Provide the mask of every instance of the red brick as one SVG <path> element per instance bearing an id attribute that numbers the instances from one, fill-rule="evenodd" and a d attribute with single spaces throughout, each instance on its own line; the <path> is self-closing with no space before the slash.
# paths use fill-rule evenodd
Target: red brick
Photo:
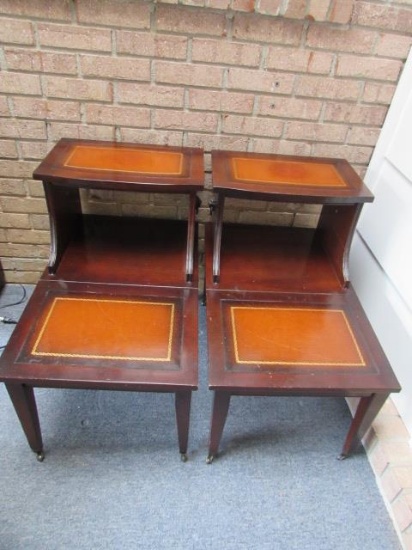
<path id="1" fill-rule="evenodd" d="M 383 493 L 385 495 L 386 499 L 389 503 L 393 501 L 396 497 L 402 490 L 402 488 L 391 467 L 388 467 L 380 478 L 380 482 L 382 487 Z"/>
<path id="2" fill-rule="evenodd" d="M 26 180 L 25 182 L 29 195 L 34 198 L 40 198 L 38 197 L 44 198 L 44 191 L 42 182 L 35 180 Z M 47 143 L 48 149 L 48 151 L 50 151 L 55 143 Z"/>
<path id="3" fill-rule="evenodd" d="M 22 49 L 5 49 L 5 55 L 6 63 L 9 70 L 25 71 L 45 73 L 77 74 L 77 65 L 76 56 L 73 54 L 53 53 Z"/>
<path id="4" fill-rule="evenodd" d="M 316 0 L 316 2 L 311 2 L 309 8 L 307 17 L 315 21 L 325 21 L 327 17 L 328 12 L 330 5 L 330 0 Z"/>
<path id="5" fill-rule="evenodd" d="M 2 213 L 0 220 L 1 227 L 6 228 L 30 228 L 29 214 L 10 214 Z"/>
<path id="6" fill-rule="evenodd" d="M 346 136 L 348 126 L 344 125 L 325 124 L 319 123 L 305 122 L 291 121 L 288 125 L 286 133 L 287 139 L 300 140 L 334 142 L 343 142 Z"/>
<path id="7" fill-rule="evenodd" d="M 11 19 L 2 19 L 0 27 L 0 43 L 21 44 L 30 45 L 34 44 L 34 39 L 33 35 L 32 24 L 28 22 Z"/>
<path id="8" fill-rule="evenodd" d="M 349 146 L 341 144 L 319 143 L 314 143 L 312 153 L 314 156 L 346 158 L 350 163 L 367 165 L 369 162 L 373 151 L 372 147 Z"/>
<path id="9" fill-rule="evenodd" d="M 412 9 L 394 7 L 383 4 L 377 4 L 369 2 L 363 2 L 359 0 L 355 3 L 355 7 L 353 17 L 353 23 L 364 26 L 374 27 L 402 32 L 410 34 L 412 26 Z"/>
<path id="10" fill-rule="evenodd" d="M 46 127 L 44 121 L 38 121 L 19 119 L 4 119 L 0 125 L 0 136 L 7 138 L 27 138 L 28 135 L 33 139 L 46 139 Z"/>
<path id="11" fill-rule="evenodd" d="M 2 72 L 0 80 L 0 93 L 4 93 L 14 95 L 22 94 L 23 95 L 41 95 L 40 80 L 39 75 L 24 74 L 8 72 Z"/>
<path id="12" fill-rule="evenodd" d="M 46 244 L 50 242 L 50 232 L 46 231 L 19 229 L 7 229 L 6 232 L 8 242 L 19 244 Z"/>
<path id="13" fill-rule="evenodd" d="M 230 42 L 223 40 L 218 40 L 194 38 L 192 44 L 192 57 L 193 61 L 200 61 L 213 63 L 217 64 L 221 63 L 230 65 L 259 66 L 261 47 L 256 44 L 246 44 Z"/>
<path id="14" fill-rule="evenodd" d="M 333 23 L 348 24 L 351 20 L 354 7 L 354 0 L 332 0 L 328 19 Z"/>
<path id="15" fill-rule="evenodd" d="M 54 20 L 71 21 L 71 7 L 69 2 L 51 2 L 48 0 L 30 0 L 28 3 L 27 0 L 1 0 L 0 5 L 0 13 L 27 17 L 32 17 L 49 20 Z"/>
<path id="16" fill-rule="evenodd" d="M 281 0 L 260 0 L 259 9 L 258 8 L 259 13 L 270 15 L 278 15 L 280 14 Z"/>
<path id="17" fill-rule="evenodd" d="M 46 245 L 40 245 L 14 244 L 8 243 L 2 246 L 2 255 L 6 257 L 19 258 L 25 257 L 28 258 L 47 258 L 49 255 L 49 247 Z"/>
<path id="18" fill-rule="evenodd" d="M 231 1 L 232 0 L 206 0 L 206 7 L 218 9 L 227 9 L 230 7 Z"/>
<path id="19" fill-rule="evenodd" d="M 153 106 L 166 107 L 183 107 L 184 94 L 184 90 L 185 89 L 165 86 L 159 86 L 148 84 L 139 84 L 137 87 L 135 83 L 125 82 L 119 82 L 117 86 L 117 98 L 120 103 L 128 103 Z"/>
<path id="20" fill-rule="evenodd" d="M 392 512 L 395 519 L 395 521 L 401 532 L 409 528 L 412 524 L 412 506 L 408 502 L 404 495 L 400 495 L 391 505 Z"/>
<path id="21" fill-rule="evenodd" d="M 311 152 L 311 144 L 299 141 L 281 140 L 279 143 L 278 152 L 279 154 L 290 155 L 298 155 L 309 156 Z"/>
<path id="22" fill-rule="evenodd" d="M 228 91 L 216 91 L 192 89 L 189 92 L 189 108 L 197 110 L 207 110 L 219 112 L 251 113 L 254 105 L 254 95 L 252 94 L 227 92 Z"/>
<path id="23" fill-rule="evenodd" d="M 252 135 L 272 137 L 273 138 L 281 136 L 284 126 L 284 122 L 271 120 L 263 118 L 238 116 L 236 115 L 225 115 L 223 119 L 223 132 L 231 134 L 239 134 L 248 136 Z"/>
<path id="24" fill-rule="evenodd" d="M 5 96 L 0 96 L 0 116 L 6 117 L 10 115 L 10 111 L 7 99 Z"/>
<path id="25" fill-rule="evenodd" d="M 254 12 L 255 8 L 255 4 L 256 4 L 255 0 L 232 0 L 232 9 L 236 11 Z"/>
<path id="26" fill-rule="evenodd" d="M 137 81 L 138 80 L 148 81 L 150 78 L 150 61 L 147 59 L 139 59 L 119 57 L 81 55 L 80 58 L 81 69 L 83 76 L 87 76 L 98 77 L 110 79 L 125 79 Z"/>
<path id="27" fill-rule="evenodd" d="M 379 104 L 389 105 L 391 102 L 397 86 L 390 84 L 380 84 L 372 82 L 366 82 L 365 85 L 362 100 L 368 103 L 381 103 Z"/>
<path id="28" fill-rule="evenodd" d="M 279 118 L 315 120 L 319 118 L 323 102 L 315 99 L 290 98 L 267 96 L 262 96 L 259 101 L 259 114 Z"/>
<path id="29" fill-rule="evenodd" d="M 375 54 L 387 57 L 392 57 L 396 58 L 405 59 L 408 55 L 408 53 L 412 45 L 412 36 L 409 35 L 405 36 L 389 33 L 383 33 L 379 34 L 375 48 Z"/>
<path id="30" fill-rule="evenodd" d="M 182 64 L 169 62 L 157 61 L 155 64 L 155 78 L 157 82 L 164 83 L 182 85 L 188 85 L 206 87 L 220 88 L 223 81 L 223 69 L 216 67 L 188 64 Z"/>
<path id="31" fill-rule="evenodd" d="M 201 147 L 206 151 L 210 151 L 214 149 L 229 150 L 246 151 L 249 141 L 248 137 L 242 136 L 232 136 L 200 134 L 196 132 L 189 132 L 185 144 L 186 146 L 195 147 Z"/>
<path id="32" fill-rule="evenodd" d="M 38 199 L 27 197 L 22 198 L 10 197 L 0 197 L 0 203 L 2 206 L 4 212 L 15 213 L 46 213 L 47 211 L 46 203 L 44 199 Z"/>
<path id="33" fill-rule="evenodd" d="M 116 36 L 117 52 L 122 54 L 126 53 L 149 57 L 155 57 L 175 59 L 185 59 L 187 55 L 187 49 L 188 39 L 182 36 L 164 35 L 155 35 L 149 32 L 117 31 Z"/>
<path id="34" fill-rule="evenodd" d="M 20 146 L 22 158 L 25 160 L 37 159 L 39 161 L 44 159 L 48 151 L 48 143 L 41 141 L 33 142 L 35 141 L 20 141 Z"/>
<path id="35" fill-rule="evenodd" d="M 108 26 L 112 28 L 115 27 L 130 27 L 138 29 L 145 29 L 150 28 L 150 6 L 148 2 L 137 2 L 134 0 L 123 0 L 119 3 L 111 0 L 88 0 L 86 1 L 76 2 L 77 10 L 77 15 L 79 23 L 89 23 Z"/>
<path id="36" fill-rule="evenodd" d="M 253 42 L 276 43 L 283 45 L 293 45 L 297 46 L 300 42 L 303 30 L 303 23 L 295 21 L 291 21 L 286 19 L 275 19 L 272 17 L 266 17 L 258 15 L 235 14 L 233 28 L 233 35 L 235 39 L 248 40 Z"/>
<path id="37" fill-rule="evenodd" d="M 44 77 L 43 80 L 45 95 L 50 97 L 68 99 L 99 101 L 111 101 L 113 93 L 111 83 L 97 80 L 88 80 L 59 77 Z"/>
<path id="38" fill-rule="evenodd" d="M 348 133 L 347 140 L 347 144 L 360 145 L 364 145 L 375 146 L 379 137 L 382 128 L 368 128 L 364 126 L 355 126 L 350 128 Z"/>
<path id="39" fill-rule="evenodd" d="M 338 122 L 344 122 L 367 125 L 368 126 L 376 126 L 381 127 L 384 121 L 387 111 L 386 107 L 378 105 L 354 105 L 347 103 L 328 103 L 325 110 L 324 119 L 325 121 Z"/>
<path id="40" fill-rule="evenodd" d="M 92 125 L 91 124 L 85 125 L 81 125 L 77 123 L 55 122 L 50 122 L 48 126 L 49 132 L 49 137 L 56 142 L 62 138 L 107 140 L 115 140 L 114 126 Z"/>
<path id="41" fill-rule="evenodd" d="M 266 62 L 266 66 L 270 69 L 275 69 L 293 72 L 315 73 L 322 74 L 328 74 L 331 68 L 333 59 L 333 54 L 329 53 L 279 47 L 270 47 Z"/>
<path id="42" fill-rule="evenodd" d="M 21 196 L 26 196 L 26 191 L 25 184 L 23 179 L 9 178 L 0 178 L 0 194 L 4 195 Z"/>
<path id="43" fill-rule="evenodd" d="M 228 74 L 228 88 L 235 89 L 255 91 L 280 94 L 290 94 L 293 89 L 295 78 L 294 74 L 280 73 L 274 74 L 267 71 L 231 68 Z"/>
<path id="44" fill-rule="evenodd" d="M 120 130 L 121 140 L 127 142 L 141 143 L 146 144 L 148 143 L 169 146 L 183 146 L 183 131 L 169 131 L 151 130 L 128 128 L 121 128 Z"/>
<path id="45" fill-rule="evenodd" d="M 48 100 L 39 98 L 19 97 L 13 97 L 13 112 L 17 117 L 53 120 L 61 120 L 80 121 L 80 103 L 74 102 L 55 100 Z"/>
<path id="46" fill-rule="evenodd" d="M 365 57 L 350 56 L 346 55 L 342 55 L 338 57 L 336 73 L 339 76 L 370 79 L 389 81 L 397 81 L 402 67 L 402 62 L 397 60 L 393 60 Z"/>
<path id="47" fill-rule="evenodd" d="M 116 126 L 121 126 L 142 127 L 146 128 L 150 126 L 150 109 L 140 109 L 133 107 L 125 107 L 109 105 L 95 104 L 89 104 L 85 106 L 85 115 L 87 123 L 98 124 L 102 124 Z"/>
<path id="48" fill-rule="evenodd" d="M 309 47 L 329 50 L 334 51 L 339 51 L 355 53 L 364 53 L 362 54 L 372 53 L 376 38 L 376 32 L 354 28 L 345 29 L 337 28 L 321 25 L 311 24 L 308 30 L 306 45 Z"/>
<path id="49" fill-rule="evenodd" d="M 202 35 L 224 36 L 226 32 L 226 21 L 225 14 L 221 13 L 202 10 L 198 10 L 182 7 L 171 7 L 163 5 L 158 5 L 156 12 L 156 23 L 158 31 L 167 31 L 175 33 L 180 33 L 186 35 Z"/>
<path id="50" fill-rule="evenodd" d="M 18 156 L 16 144 L 17 143 L 13 140 L 0 140 L 0 157 L 7 158 L 17 158 Z"/>
<path id="51" fill-rule="evenodd" d="M 296 88 L 296 95 L 301 96 L 345 100 L 356 100 L 360 94 L 361 88 L 361 83 L 353 80 L 336 79 L 313 76 L 300 76 Z"/>
<path id="52" fill-rule="evenodd" d="M 302 19 L 305 17 L 308 3 L 306 0 L 288 0 L 286 7 L 282 14 L 286 17 L 294 18 L 298 19 Z"/>
<path id="53" fill-rule="evenodd" d="M 40 214 L 31 214 L 30 217 L 31 225 L 33 229 L 38 229 L 43 230 L 45 231 L 50 230 L 50 224 L 49 217 L 48 215 Z"/>
<path id="54" fill-rule="evenodd" d="M 185 130 L 193 130 L 202 132 L 215 132 L 217 129 L 218 118 L 217 114 L 211 113 L 201 113 L 165 110 L 158 109 L 154 113 L 154 127 L 162 129 Z"/>
<path id="55" fill-rule="evenodd" d="M 69 25 L 45 24 L 39 24 L 38 29 L 39 43 L 44 46 L 73 49 L 78 50 L 106 51 L 108 52 L 112 50 L 112 45 L 111 30 L 99 29 Z M 86 5 L 86 2 L 82 2 L 81 5 Z"/>

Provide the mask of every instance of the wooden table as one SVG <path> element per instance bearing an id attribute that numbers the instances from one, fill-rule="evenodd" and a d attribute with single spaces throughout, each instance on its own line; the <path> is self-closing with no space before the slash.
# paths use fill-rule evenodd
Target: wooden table
<path id="1" fill-rule="evenodd" d="M 43 180 L 50 217 L 52 242 L 50 261 L 0 360 L 0 380 L 5 383 L 30 445 L 41 461 L 44 456 L 42 440 L 33 387 L 98 389 L 174 393 L 179 447 L 182 458 L 186 460 L 191 396 L 197 385 L 197 335 L 198 275 L 195 220 L 196 192 L 203 188 L 203 156 L 201 150 L 89 141 L 61 140 L 34 173 L 34 178 Z M 82 210 L 79 190 L 88 188 L 131 192 L 182 193 L 188 196 L 188 221 L 147 219 L 128 217 L 87 215 Z"/>
<path id="2" fill-rule="evenodd" d="M 365 433 L 390 393 L 400 391 L 400 387 L 354 292 L 349 285 L 348 258 L 352 236 L 363 204 L 374 199 L 347 162 L 339 159 L 326 159 L 218 151 L 212 154 L 213 187 L 218 197 L 214 224 L 206 229 L 206 294 L 209 352 L 209 386 L 214 392 L 208 459 L 209 464 L 217 454 L 232 395 L 306 396 L 329 396 L 360 397 L 357 409 L 344 443 L 340 458 L 348 456 Z M 321 209 L 317 226 L 311 229 L 295 227 L 273 227 L 223 223 L 224 205 L 226 196 L 274 201 L 319 204 Z"/>

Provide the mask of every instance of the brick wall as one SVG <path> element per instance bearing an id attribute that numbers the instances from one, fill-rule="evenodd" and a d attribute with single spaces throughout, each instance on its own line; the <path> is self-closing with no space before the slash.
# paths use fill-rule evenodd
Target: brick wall
<path id="1" fill-rule="evenodd" d="M 412 0 L 385 1 L 335 0 L 178 0 L 159 1 L 119 0 L 0 0 L 0 255 L 7 281 L 36 282 L 48 256 L 48 222 L 41 184 L 31 179 L 32 171 L 59 138 L 70 137 L 204 147 L 206 154 L 206 184 L 210 187 L 210 151 L 215 148 L 278 153 L 346 157 L 361 175 L 365 172 L 412 40 Z M 187 207 L 181 196 L 172 200 L 160 196 L 89 192 L 83 198 L 87 211 L 184 217 Z M 227 216 L 230 220 L 302 225 L 311 225 L 316 219 L 317 207 L 230 201 Z M 204 192 L 200 220 L 207 219 L 208 192 Z"/>

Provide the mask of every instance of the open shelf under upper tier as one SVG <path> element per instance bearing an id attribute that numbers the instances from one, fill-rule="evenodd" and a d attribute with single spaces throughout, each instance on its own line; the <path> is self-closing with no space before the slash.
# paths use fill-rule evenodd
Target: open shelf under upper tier
<path id="1" fill-rule="evenodd" d="M 68 281 L 168 286 L 173 287 L 196 286 L 198 276 L 197 271 L 196 252 L 193 283 L 186 283 L 185 265 L 186 259 L 187 221 L 150 219 L 142 219 L 127 217 L 120 217 L 85 215 L 80 218 L 80 231 L 72 237 L 63 255 L 55 275 L 48 277 Z"/>
<path id="2" fill-rule="evenodd" d="M 330 258 L 322 247 L 315 229 L 244 225 L 242 224 L 224 224 L 222 239 L 220 280 L 218 284 L 213 284 L 212 271 L 213 241 L 213 227 L 210 223 L 206 229 L 206 289 L 260 291 L 303 292 L 342 292 L 343 285 Z"/>

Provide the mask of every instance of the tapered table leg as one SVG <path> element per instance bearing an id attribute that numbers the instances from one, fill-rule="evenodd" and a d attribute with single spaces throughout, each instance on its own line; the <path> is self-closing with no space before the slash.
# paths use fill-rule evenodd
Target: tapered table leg
<path id="1" fill-rule="evenodd" d="M 208 456 L 206 461 L 208 464 L 212 463 L 216 455 L 217 455 L 220 442 L 227 416 L 230 403 L 231 394 L 227 392 L 215 391 L 214 398 L 212 416 L 210 433 L 209 448 Z"/>
<path id="2" fill-rule="evenodd" d="M 357 408 L 346 438 L 341 454 L 339 458 L 343 459 L 350 455 L 366 433 L 381 408 L 390 394 L 386 393 L 384 394 L 373 394 L 369 396 L 361 398 Z"/>
<path id="3" fill-rule="evenodd" d="M 181 391 L 175 393 L 175 405 L 177 426 L 179 447 L 179 451 L 181 454 L 182 461 L 187 461 L 187 456 L 188 440 L 190 416 L 191 400 L 192 391 Z"/>
<path id="4" fill-rule="evenodd" d="M 21 384 L 14 384 L 6 383 L 6 387 L 29 444 L 31 448 L 37 455 L 38 460 L 41 461 L 44 459 L 43 445 L 40 426 L 34 392 L 32 387 Z"/>

